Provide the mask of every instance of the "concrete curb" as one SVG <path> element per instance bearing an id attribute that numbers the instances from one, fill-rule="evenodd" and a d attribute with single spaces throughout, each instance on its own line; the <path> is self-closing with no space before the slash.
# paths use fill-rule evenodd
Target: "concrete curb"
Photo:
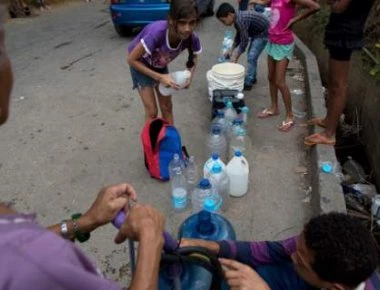
<path id="1" fill-rule="evenodd" d="M 312 197 L 312 204 L 315 216 L 316 215 L 333 211 L 346 212 L 346 207 L 342 190 L 338 177 L 333 174 L 326 174 L 320 171 L 319 166 L 320 162 L 329 161 L 337 165 L 339 164 L 336 158 L 334 148 L 331 146 L 320 145 L 312 147 L 311 151 L 309 171 L 311 175 Z M 306 96 L 308 107 L 308 117 L 324 116 L 326 112 L 324 94 L 317 61 L 315 56 L 301 40 L 297 37 L 296 44 L 295 53 L 303 65 L 304 69 Z M 310 127 L 310 134 L 314 133 L 316 127 Z M 337 170 L 340 170 L 340 166 L 336 166 Z"/>

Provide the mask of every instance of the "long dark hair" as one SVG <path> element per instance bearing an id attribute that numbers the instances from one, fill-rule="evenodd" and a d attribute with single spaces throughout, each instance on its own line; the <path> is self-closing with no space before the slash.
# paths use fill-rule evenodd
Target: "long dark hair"
<path id="1" fill-rule="evenodd" d="M 170 10 L 169 13 L 169 17 L 173 22 L 176 30 L 176 22 L 180 19 L 184 19 L 195 16 L 198 22 L 199 18 L 199 15 L 197 6 L 194 0 L 171 0 Z M 186 67 L 190 69 L 195 65 L 194 58 L 193 35 L 192 33 L 189 38 L 185 41 L 188 41 L 188 51 L 189 55 L 186 63 Z"/>

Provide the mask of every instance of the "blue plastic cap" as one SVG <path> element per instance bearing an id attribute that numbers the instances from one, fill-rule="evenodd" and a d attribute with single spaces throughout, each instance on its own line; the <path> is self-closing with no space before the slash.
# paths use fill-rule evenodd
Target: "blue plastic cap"
<path id="1" fill-rule="evenodd" d="M 233 106 L 232 107 L 232 102 L 230 101 L 228 101 L 226 105 L 228 108 L 232 108 Z"/>
<path id="2" fill-rule="evenodd" d="M 213 165 L 212 170 L 213 173 L 220 173 L 222 170 L 222 168 L 220 164 L 218 163 L 217 163 Z"/>
<path id="3" fill-rule="evenodd" d="M 219 126 L 214 126 L 212 129 L 212 134 L 214 134 L 219 135 L 221 132 L 221 130 Z"/>
<path id="4" fill-rule="evenodd" d="M 236 150 L 235 152 L 235 156 L 240 157 L 242 156 L 242 154 L 240 150 Z"/>
<path id="5" fill-rule="evenodd" d="M 220 117 L 224 117 L 224 112 L 220 110 L 217 111 L 217 116 Z"/>
<path id="6" fill-rule="evenodd" d="M 241 122 L 241 120 L 239 119 L 234 119 L 232 123 L 234 125 L 240 124 Z"/>
<path id="7" fill-rule="evenodd" d="M 212 159 L 215 160 L 219 159 L 219 154 L 217 153 L 212 153 Z"/>
<path id="8" fill-rule="evenodd" d="M 203 178 L 199 183 L 199 187 L 202 189 L 207 189 L 211 188 L 211 185 L 208 179 L 207 178 Z"/>
<path id="9" fill-rule="evenodd" d="M 205 198 L 204 205 L 204 209 L 208 211 L 214 211 L 215 207 L 215 205 L 216 205 L 214 200 L 209 198 L 207 198 L 206 200 Z"/>
<path id="10" fill-rule="evenodd" d="M 249 112 L 249 108 L 246 106 L 245 106 L 241 108 L 241 111 L 244 113 L 248 113 Z"/>

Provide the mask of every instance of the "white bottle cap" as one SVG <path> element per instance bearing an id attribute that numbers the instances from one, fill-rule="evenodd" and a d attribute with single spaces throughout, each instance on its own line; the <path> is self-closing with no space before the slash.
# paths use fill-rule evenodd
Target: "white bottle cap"
<path id="1" fill-rule="evenodd" d="M 240 92 L 239 92 L 236 97 L 237 99 L 242 100 L 244 98 L 244 94 Z"/>

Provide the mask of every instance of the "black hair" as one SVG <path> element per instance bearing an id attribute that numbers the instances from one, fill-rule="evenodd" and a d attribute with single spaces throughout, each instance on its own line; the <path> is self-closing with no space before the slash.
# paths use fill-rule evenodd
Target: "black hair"
<path id="1" fill-rule="evenodd" d="M 320 279 L 332 283 L 339 283 L 348 287 L 356 287 L 370 276 L 378 265 L 378 255 L 376 243 L 369 230 L 363 225 L 361 221 L 351 216 L 341 213 L 331 213 L 321 215 L 310 220 L 305 226 L 304 231 L 304 235 L 307 248 L 312 251 L 314 257 L 314 261 L 311 266 Z"/>
<path id="2" fill-rule="evenodd" d="M 183 19 L 191 17 L 196 17 L 197 21 L 199 20 L 199 15 L 197 6 L 195 0 L 172 0 L 170 5 L 169 18 L 174 21 L 176 27 L 176 20 Z M 193 35 L 191 34 L 188 40 L 188 50 L 189 54 L 188 59 L 186 63 L 186 67 L 190 69 L 195 65 L 194 58 Z"/>
<path id="3" fill-rule="evenodd" d="M 218 8 L 216 14 L 216 16 L 218 19 L 222 17 L 227 17 L 229 13 L 233 13 L 234 14 L 236 13 L 234 8 L 231 4 L 224 2 L 226 3 L 222 3 Z"/>

